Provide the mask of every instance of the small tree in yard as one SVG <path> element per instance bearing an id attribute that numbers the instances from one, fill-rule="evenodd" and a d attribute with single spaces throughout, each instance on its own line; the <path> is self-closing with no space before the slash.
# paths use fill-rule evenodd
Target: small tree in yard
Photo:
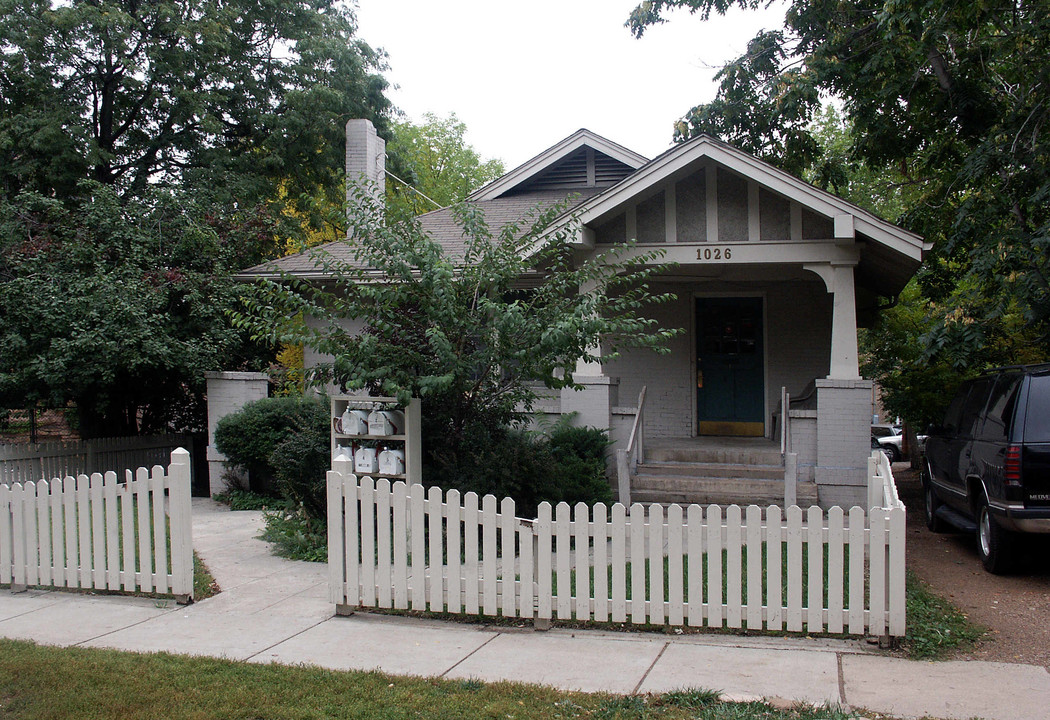
<path id="1" fill-rule="evenodd" d="M 562 207 L 539 208 L 494 235 L 477 205 L 461 204 L 453 211 L 463 233 L 462 257 L 450 257 L 414 219 L 388 226 L 381 224 L 382 208 L 367 189 L 359 191 L 349 212 L 351 260 L 341 260 L 319 249 L 314 259 L 331 281 L 319 285 L 291 277 L 256 285 L 246 292 L 244 312 L 234 314 L 234 322 L 271 343 L 305 343 L 335 360 L 312 370 L 311 381 L 400 398 L 421 397 L 423 418 L 424 478 L 427 483 L 489 492 L 497 488 L 477 486 L 479 464 L 493 461 L 493 451 L 513 437 L 512 428 L 524 426 L 540 385 L 555 389 L 579 387 L 573 377 L 578 360 L 610 360 L 625 346 L 646 347 L 660 353 L 677 330 L 660 328 L 639 313 L 645 304 L 669 301 L 672 295 L 651 293 L 647 282 L 661 253 L 652 252 L 628 261 L 621 246 L 594 260 L 577 264 L 569 242 L 572 223 L 552 224 L 563 212 Z M 355 334 L 344 329 L 347 318 L 365 322 L 363 331 Z"/>

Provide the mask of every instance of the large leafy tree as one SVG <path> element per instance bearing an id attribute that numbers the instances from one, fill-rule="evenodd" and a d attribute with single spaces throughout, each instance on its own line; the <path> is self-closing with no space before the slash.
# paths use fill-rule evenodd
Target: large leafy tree
<path id="1" fill-rule="evenodd" d="M 920 274 L 918 301 L 931 316 L 917 338 L 921 349 L 915 363 L 945 362 L 957 372 L 978 369 L 989 362 L 1050 357 L 1050 149 L 1046 89 L 1050 80 L 1050 2 L 945 2 L 941 0 L 874 1 L 794 0 L 787 9 L 784 28 L 757 34 L 743 56 L 721 68 L 716 99 L 691 109 L 675 126 L 679 140 L 700 132 L 714 133 L 789 170 L 833 177 L 838 170 L 827 166 L 829 157 L 814 124 L 822 100 L 829 96 L 839 101 L 852 135 L 845 163 L 895 171 L 909 190 L 899 222 L 936 243 Z M 705 20 L 732 7 L 756 9 L 760 0 L 649 0 L 636 7 L 627 24 L 639 36 L 671 7 L 687 8 Z M 1024 328 L 1015 343 L 1008 340 L 1016 328 Z"/>
<path id="2" fill-rule="evenodd" d="M 453 114 L 446 118 L 427 113 L 419 124 L 406 121 L 395 123 L 387 150 L 399 160 L 398 171 L 406 175 L 400 180 L 390 180 L 387 184 L 388 212 L 398 218 L 418 214 L 458 203 L 479 187 L 501 176 L 504 172 L 503 162 L 495 159 L 483 160 L 477 152 L 466 140 L 467 126 Z"/>
<path id="3" fill-rule="evenodd" d="M 339 192 L 343 123 L 350 117 L 368 117 L 385 132 L 390 105 L 385 96 L 384 56 L 356 38 L 354 15 L 334 0 L 291 0 L 287 2 L 139 0 L 0 0 L 0 191 L 10 198 L 24 189 L 67 198 L 85 177 L 116 188 L 121 196 L 135 197 L 153 183 L 191 182 L 226 189 L 240 204 L 274 198 L 279 184 L 292 199 L 323 188 L 335 198 Z"/>
<path id="4" fill-rule="evenodd" d="M 59 201 L 33 193 L 23 193 L 13 202 L 0 201 L 0 363 L 0 405 L 38 404 L 60 406 L 75 401 L 82 436 L 162 432 L 169 428 L 200 430 L 203 426 L 203 371 L 237 366 L 252 360 L 254 353 L 242 335 L 230 327 L 222 313 L 236 301 L 236 289 L 229 271 L 254 259 L 255 233 L 270 231 L 267 217 L 224 215 L 223 220 L 188 196 L 155 189 L 143 198 L 122 202 L 111 187 L 93 183 L 81 189 L 91 197 L 74 211 Z"/>
<path id="5" fill-rule="evenodd" d="M 567 225 L 552 225 L 560 207 L 535 212 L 493 234 L 478 207 L 465 202 L 454 209 L 464 237 L 463 256 L 448 256 L 414 218 L 397 223 L 383 223 L 384 208 L 362 189 L 350 209 L 350 259 L 344 261 L 321 249 L 314 251 L 317 264 L 331 280 L 321 285 L 286 277 L 279 282 L 263 281 L 246 294 L 244 311 L 236 315 L 236 325 L 249 329 L 255 338 L 273 343 L 303 343 L 334 359 L 313 369 L 311 381 L 400 398 L 421 397 L 428 482 L 444 482 L 455 477 L 511 427 L 523 422 L 539 387 L 576 387 L 573 375 L 578 360 L 614 356 L 625 344 L 664 350 L 663 342 L 676 331 L 661 329 L 638 312 L 648 302 L 663 302 L 672 296 L 649 293 L 647 281 L 659 253 L 651 253 L 631 265 L 620 258 L 621 249 L 610 250 L 602 261 L 575 264 Z M 365 326 L 362 332 L 347 331 L 349 320 Z"/>
<path id="6" fill-rule="evenodd" d="M 287 240 L 320 232 L 325 209 L 343 201 L 343 127 L 348 117 L 368 117 L 386 134 L 392 109 L 385 95 L 384 56 L 356 38 L 354 14 L 336 0 L 265 2 L 201 0 L 0 0 L 0 306 L 4 319 L 0 349 L 0 407 L 75 403 L 86 436 L 201 428 L 204 370 L 235 367 L 253 355 L 224 315 L 235 299 L 230 273 L 280 254 Z"/>

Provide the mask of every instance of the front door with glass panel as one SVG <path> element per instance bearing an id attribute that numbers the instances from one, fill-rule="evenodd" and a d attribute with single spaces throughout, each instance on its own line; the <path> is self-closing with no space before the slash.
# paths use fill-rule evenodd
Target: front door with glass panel
<path id="1" fill-rule="evenodd" d="M 697 427 L 699 435 L 763 436 L 764 395 L 763 298 L 749 298 L 697 298 L 696 304 L 697 372 Z"/>

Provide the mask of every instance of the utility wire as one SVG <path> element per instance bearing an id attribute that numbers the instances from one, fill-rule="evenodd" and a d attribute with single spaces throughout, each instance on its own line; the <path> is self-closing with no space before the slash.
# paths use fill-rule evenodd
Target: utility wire
<path id="1" fill-rule="evenodd" d="M 384 168 L 384 172 L 390 177 L 399 182 L 434 205 L 438 209 L 443 208 L 443 206 L 410 184 Z"/>

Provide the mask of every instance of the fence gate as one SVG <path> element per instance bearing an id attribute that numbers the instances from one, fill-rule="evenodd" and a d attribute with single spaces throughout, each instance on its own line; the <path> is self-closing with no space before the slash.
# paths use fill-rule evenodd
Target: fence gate
<path id="1" fill-rule="evenodd" d="M 189 453 L 181 447 L 170 453 L 170 465 L 128 470 L 121 479 L 113 471 L 0 486 L 0 584 L 10 584 L 15 591 L 34 586 L 171 594 L 182 603 L 192 600 L 193 572 Z"/>

